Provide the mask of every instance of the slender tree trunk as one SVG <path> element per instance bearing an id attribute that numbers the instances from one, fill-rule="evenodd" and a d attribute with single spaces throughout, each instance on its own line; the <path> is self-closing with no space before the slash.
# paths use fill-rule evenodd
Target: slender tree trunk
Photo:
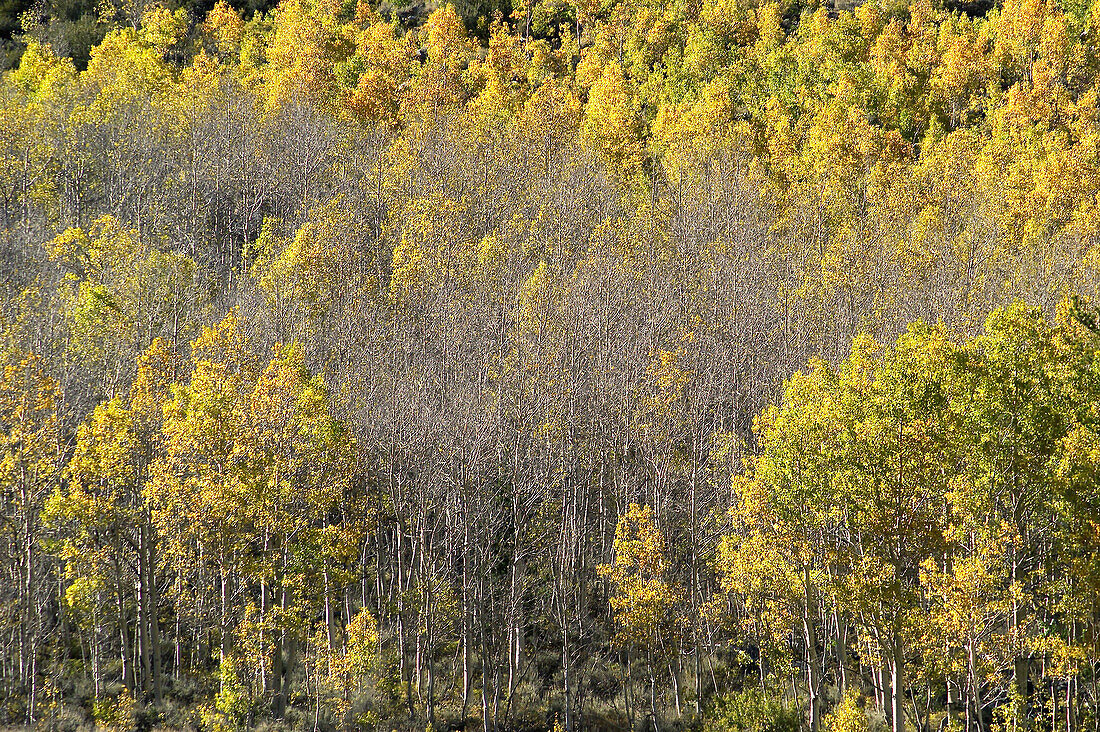
<path id="1" fill-rule="evenodd" d="M 804 636 L 806 647 L 807 682 L 809 701 L 809 726 L 810 732 L 818 732 L 820 724 L 820 705 L 819 692 L 820 682 L 819 671 L 820 665 L 817 654 L 817 645 L 816 626 L 812 614 L 815 606 L 811 583 L 809 567 L 803 567 L 804 599 L 805 603 L 803 616 Z"/>
<path id="2" fill-rule="evenodd" d="M 836 658 L 837 678 L 840 694 L 843 696 L 847 688 L 847 624 L 846 619 L 842 613 L 838 610 L 834 609 L 834 621 L 836 628 L 836 643 L 835 650 Z"/>
<path id="3" fill-rule="evenodd" d="M 123 588 L 118 573 L 120 569 L 116 563 L 115 567 L 117 580 L 116 585 L 116 603 L 119 621 L 120 658 L 122 666 L 122 677 L 124 686 L 133 694 L 137 692 L 135 681 L 134 664 L 133 657 L 130 652 L 131 646 L 129 631 L 130 627 L 125 606 Z"/>
<path id="4" fill-rule="evenodd" d="M 462 691 L 461 721 L 467 718 L 471 681 L 470 652 L 472 637 L 472 626 L 470 600 L 470 580 L 468 567 L 470 554 L 469 543 L 469 517 L 465 515 L 464 520 L 462 560 L 462 615 L 461 619 Z M 465 512 L 465 502 L 463 506 Z"/>
<path id="5" fill-rule="evenodd" d="M 891 681 L 892 693 L 892 719 L 894 732 L 904 732 L 905 728 L 904 705 L 904 700 L 906 684 L 904 677 L 904 659 L 901 636 L 899 631 L 895 631 L 893 642 L 893 656 L 891 664 L 892 677 Z"/>
<path id="6" fill-rule="evenodd" d="M 34 631 L 36 623 L 34 603 L 35 584 L 34 579 L 34 540 L 32 524 L 31 510 L 29 505 L 26 511 L 26 529 L 25 533 L 26 553 L 26 573 L 24 593 L 24 605 L 26 614 L 24 619 L 25 657 L 26 669 L 24 678 L 28 687 L 27 720 L 28 724 L 33 724 L 35 720 L 35 708 L 37 684 L 36 675 L 36 635 Z"/>
<path id="7" fill-rule="evenodd" d="M 949 723 L 953 719 L 958 705 L 957 692 L 952 678 L 949 675 L 945 684 L 946 690 L 946 712 Z"/>
<path id="8" fill-rule="evenodd" d="M 147 558 L 148 538 L 146 527 L 143 520 L 138 530 L 137 566 L 135 589 L 137 593 L 136 601 L 137 651 L 140 678 L 135 696 L 144 700 L 151 696 L 152 664 L 151 657 L 150 628 L 151 624 L 147 582 L 148 562 Z"/>
<path id="9" fill-rule="evenodd" d="M 981 732 L 982 728 L 982 720 L 980 692 L 976 670 L 975 643 L 973 640 L 969 645 L 968 652 L 968 682 L 970 694 L 970 701 L 973 707 L 973 718 L 977 732 Z"/>
<path id="10" fill-rule="evenodd" d="M 871 672 L 877 681 L 876 698 L 879 707 L 883 712 L 887 724 L 892 725 L 892 707 L 890 703 L 891 696 L 890 685 L 890 678 L 885 665 Z"/>
<path id="11" fill-rule="evenodd" d="M 571 685 L 572 681 L 571 676 L 569 645 L 568 619 L 563 612 L 562 617 L 563 624 L 562 643 L 564 710 L 566 732 L 573 732 L 572 708 Z"/>
<path id="12" fill-rule="evenodd" d="M 679 665 L 679 658 L 676 665 L 670 663 L 668 668 L 673 688 L 674 696 L 674 701 L 677 717 L 682 716 L 682 704 L 679 680 L 679 670 L 675 667 Z"/>
<path id="13" fill-rule="evenodd" d="M 154 700 L 159 704 L 162 700 L 162 667 L 161 640 L 159 628 L 159 600 L 157 593 L 155 568 L 157 559 L 157 555 L 154 530 L 151 523 L 151 519 L 145 511 L 146 549 L 146 570 L 145 577 L 146 589 L 145 594 L 147 606 L 147 616 L 149 620 L 149 639 L 151 650 L 151 682 Z"/>
<path id="14" fill-rule="evenodd" d="M 654 732 L 659 732 L 656 699 L 656 683 L 655 672 L 651 652 L 647 660 L 647 667 L 649 687 L 650 717 Z"/>

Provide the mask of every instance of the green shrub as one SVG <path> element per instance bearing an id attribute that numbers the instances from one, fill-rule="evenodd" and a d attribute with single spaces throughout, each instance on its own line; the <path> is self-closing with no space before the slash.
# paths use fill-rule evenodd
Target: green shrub
<path id="1" fill-rule="evenodd" d="M 704 717 L 703 726 L 704 732 L 798 732 L 800 725 L 800 716 L 798 712 L 785 706 L 779 698 L 766 696 L 761 690 L 747 689 L 736 694 L 719 697 L 714 706 Z"/>
<path id="2" fill-rule="evenodd" d="M 825 717 L 825 728 L 830 732 L 868 732 L 871 727 L 867 714 L 864 708 L 861 694 L 854 688 L 849 688 L 833 712 Z"/>

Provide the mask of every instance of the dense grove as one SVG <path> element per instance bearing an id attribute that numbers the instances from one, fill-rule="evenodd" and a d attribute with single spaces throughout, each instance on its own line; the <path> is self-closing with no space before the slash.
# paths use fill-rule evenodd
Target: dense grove
<path id="1" fill-rule="evenodd" d="M 1100 259 L 1100 3 L 1000 0 L 993 8 L 876 0 L 848 9 L 787 0 L 528 0 L 492 14 L 428 5 L 423 17 L 384 5 L 285 0 L 269 13 L 125 2 L 87 21 L 101 40 L 85 59 L 27 19 L 18 66 L 0 75 L 0 723 L 53 729 L 599 729 L 621 730 L 1083 732 L 1100 728 L 1100 336 L 1096 306 Z"/>

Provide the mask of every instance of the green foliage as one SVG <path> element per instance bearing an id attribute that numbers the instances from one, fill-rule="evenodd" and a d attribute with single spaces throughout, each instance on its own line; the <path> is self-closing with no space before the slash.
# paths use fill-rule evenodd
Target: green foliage
<path id="1" fill-rule="evenodd" d="M 869 722 L 867 712 L 864 706 L 866 701 L 856 689 L 848 689 L 833 712 L 825 718 L 825 727 L 831 732 L 868 732 L 871 726 Z"/>
<path id="2" fill-rule="evenodd" d="M 738 693 L 720 697 L 715 700 L 713 708 L 705 715 L 703 723 L 703 732 L 795 732 L 802 727 L 798 711 L 786 706 L 781 699 L 774 695 L 770 696 L 758 689 L 746 689 Z"/>
<path id="3" fill-rule="evenodd" d="M 247 689 L 240 679 L 236 667 L 236 663 L 231 656 L 223 655 L 219 665 L 219 689 L 214 699 L 213 709 L 206 716 L 203 724 L 216 732 L 238 732 L 246 728 L 251 706 Z"/>
<path id="4" fill-rule="evenodd" d="M 114 697 L 105 697 L 93 701 L 93 716 L 97 729 L 101 729 L 105 732 L 131 732 L 135 727 L 136 718 L 133 697 L 125 688 Z"/>

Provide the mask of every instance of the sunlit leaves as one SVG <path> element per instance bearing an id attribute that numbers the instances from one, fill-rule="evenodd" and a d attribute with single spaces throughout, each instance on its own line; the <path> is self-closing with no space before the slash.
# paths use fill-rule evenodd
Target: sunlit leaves
<path id="1" fill-rule="evenodd" d="M 323 582 L 336 581 L 339 562 L 346 560 L 345 543 L 355 538 L 328 525 L 333 507 L 343 500 L 354 471 L 350 459 L 352 444 L 340 425 L 328 415 L 328 394 L 323 382 L 306 371 L 299 346 L 292 344 L 279 347 L 267 365 L 261 364 L 231 314 L 220 325 L 205 330 L 192 344 L 193 369 L 187 382 L 173 388 L 173 398 L 165 407 L 163 455 L 146 492 L 158 527 L 167 539 L 166 560 L 174 571 L 197 582 L 203 575 L 205 567 L 223 573 L 232 569 L 244 579 L 280 595 L 281 610 L 263 609 L 272 615 L 258 619 L 283 632 L 308 633 L 311 607 L 318 599 Z M 263 538 L 264 549 L 257 554 L 247 551 L 258 536 Z M 242 621 L 244 607 L 230 609 Z"/>
<path id="2" fill-rule="evenodd" d="M 73 355 L 99 372 L 106 392 L 116 393 L 126 385 L 133 372 L 137 356 L 159 335 L 175 339 L 189 334 L 199 294 L 195 284 L 195 265 L 189 258 L 161 250 L 145 243 L 134 230 L 125 228 L 113 217 L 101 217 L 87 230 L 70 228 L 47 245 L 48 254 L 63 268 L 65 279 L 61 292 L 64 313 L 69 321 L 72 335 L 70 345 Z"/>
<path id="3" fill-rule="evenodd" d="M 640 648 L 651 654 L 665 649 L 666 645 L 678 642 L 679 611 L 682 600 L 682 590 L 668 581 L 668 570 L 663 537 L 655 525 L 651 507 L 632 504 L 620 519 L 616 530 L 614 562 L 601 566 L 600 572 L 614 587 L 611 603 L 619 630 L 619 643 Z"/>

